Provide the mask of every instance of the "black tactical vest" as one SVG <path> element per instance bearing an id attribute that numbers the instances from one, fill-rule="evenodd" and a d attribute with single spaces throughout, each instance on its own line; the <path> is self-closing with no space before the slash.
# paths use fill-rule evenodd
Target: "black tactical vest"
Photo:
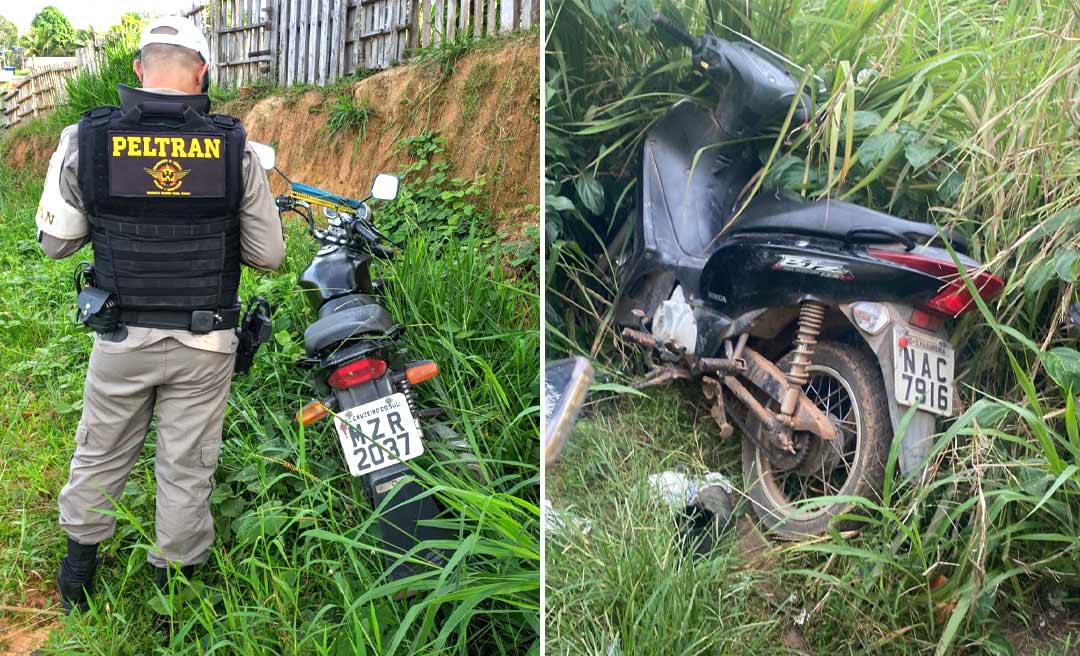
<path id="1" fill-rule="evenodd" d="M 243 198 L 242 162 L 246 133 L 237 119 L 207 113 L 209 106 L 205 96 L 174 96 L 150 93 L 121 86 L 121 106 L 98 107 L 85 113 L 79 124 L 79 183 L 90 226 L 97 287 L 116 294 L 123 319 L 127 324 L 169 328 L 188 328 L 189 314 L 205 315 L 207 310 L 219 316 L 212 329 L 225 328 L 219 311 L 235 308 L 240 277 L 240 225 L 238 212 Z"/>

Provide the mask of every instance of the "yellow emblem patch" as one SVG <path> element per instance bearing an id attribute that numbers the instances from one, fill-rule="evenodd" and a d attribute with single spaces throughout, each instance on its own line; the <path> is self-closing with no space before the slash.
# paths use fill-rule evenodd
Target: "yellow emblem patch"
<path id="1" fill-rule="evenodd" d="M 144 134 L 121 132 L 109 132 L 107 141 L 109 194 L 113 197 L 183 200 L 201 198 L 225 198 L 227 169 L 225 154 L 226 140 L 219 135 L 203 134 Z"/>
<path id="2" fill-rule="evenodd" d="M 154 183 L 158 190 L 167 193 L 178 193 L 184 177 L 190 173 L 190 169 L 183 169 L 176 161 L 168 159 L 161 159 L 151 168 L 144 168 L 144 171 L 153 178 Z M 151 191 L 146 193 L 155 193 Z"/>

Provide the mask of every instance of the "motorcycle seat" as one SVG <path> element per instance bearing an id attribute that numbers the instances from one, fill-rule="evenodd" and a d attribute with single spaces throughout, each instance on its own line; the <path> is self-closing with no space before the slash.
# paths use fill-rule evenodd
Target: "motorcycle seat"
<path id="1" fill-rule="evenodd" d="M 954 232 L 932 224 L 909 221 L 851 203 L 835 200 L 807 201 L 789 192 L 762 193 L 753 199 L 742 214 L 731 225 L 728 234 L 763 232 L 791 233 L 808 236 L 847 240 L 850 232 L 858 237 L 852 241 L 876 244 L 896 243 L 897 239 L 888 233 L 900 234 L 919 244 L 947 241 L 958 252 L 969 255 L 969 245 L 965 239 Z"/>
<path id="2" fill-rule="evenodd" d="M 378 304 L 373 303 L 332 313 L 317 320 L 306 329 L 304 335 L 305 350 L 308 356 L 314 356 L 343 341 L 363 336 L 380 337 L 388 336 L 398 327 L 388 312 Z"/>
<path id="3" fill-rule="evenodd" d="M 371 295 L 355 293 L 337 297 L 329 300 L 320 307 L 318 311 L 318 317 L 322 318 L 341 311 L 355 309 L 363 306 L 375 304 L 375 300 Z"/>

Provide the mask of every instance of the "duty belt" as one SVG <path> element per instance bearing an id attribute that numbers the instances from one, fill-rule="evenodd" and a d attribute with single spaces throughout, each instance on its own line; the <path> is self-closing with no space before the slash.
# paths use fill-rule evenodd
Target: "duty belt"
<path id="1" fill-rule="evenodd" d="M 187 311 L 151 310 L 121 310 L 119 320 L 127 325 L 143 327 L 186 330 L 196 334 L 203 334 L 218 330 L 233 329 L 238 325 L 242 309 L 239 305 L 228 309 Z"/>

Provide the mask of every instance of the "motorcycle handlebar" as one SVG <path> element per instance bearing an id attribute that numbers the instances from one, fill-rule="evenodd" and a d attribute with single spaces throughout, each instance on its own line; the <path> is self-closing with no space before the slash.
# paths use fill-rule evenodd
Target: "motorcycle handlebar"
<path id="1" fill-rule="evenodd" d="M 393 249 L 382 244 L 383 236 L 373 225 L 361 217 L 357 216 L 351 222 L 351 232 L 364 241 L 368 249 L 374 256 L 390 260 L 394 254 Z M 314 216 L 308 203 L 294 198 L 288 195 L 283 195 L 276 197 L 275 201 L 280 213 L 295 212 L 307 220 L 310 234 L 322 244 L 327 237 L 326 231 L 318 230 L 316 226 Z"/>
<path id="2" fill-rule="evenodd" d="M 697 40 L 680 26 L 659 12 L 656 12 L 652 19 L 655 26 L 660 30 L 666 33 L 674 39 L 692 49 L 697 46 Z"/>

